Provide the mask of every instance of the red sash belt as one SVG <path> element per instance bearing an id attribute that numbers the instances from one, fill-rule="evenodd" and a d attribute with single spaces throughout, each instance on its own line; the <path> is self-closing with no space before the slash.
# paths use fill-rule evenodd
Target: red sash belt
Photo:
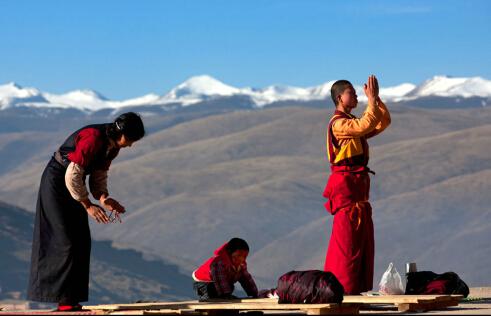
<path id="1" fill-rule="evenodd" d="M 366 166 L 356 166 L 340 165 L 342 166 L 331 165 L 331 171 L 332 173 L 339 172 L 361 173 L 365 172 L 374 174 L 376 173 Z"/>
<path id="2" fill-rule="evenodd" d="M 354 216 L 360 213 L 362 209 L 367 209 L 369 197 L 370 179 L 368 172 L 370 172 L 369 168 L 362 166 L 332 166 L 332 172 L 324 191 L 323 196 L 329 200 L 325 204 L 327 211 L 333 215 L 342 210 L 347 210 L 352 212 Z M 354 210 L 359 210 L 355 212 Z"/>

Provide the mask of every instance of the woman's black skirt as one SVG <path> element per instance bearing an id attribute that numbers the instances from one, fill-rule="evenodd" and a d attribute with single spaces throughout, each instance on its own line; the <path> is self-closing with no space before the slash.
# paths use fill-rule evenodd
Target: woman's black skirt
<path id="1" fill-rule="evenodd" d="M 35 301 L 50 302 L 78 303 L 88 300 L 89 274 L 91 239 L 87 212 L 81 204 L 72 198 L 65 184 L 65 176 L 66 168 L 52 158 L 45 169 L 42 175 L 38 197 L 33 238 L 30 277 L 28 289 L 28 299 Z"/>

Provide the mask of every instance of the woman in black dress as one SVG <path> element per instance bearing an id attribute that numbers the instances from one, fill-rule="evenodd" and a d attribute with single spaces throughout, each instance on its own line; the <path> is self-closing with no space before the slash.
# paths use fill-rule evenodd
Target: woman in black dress
<path id="1" fill-rule="evenodd" d="M 85 126 L 68 137 L 63 144 L 54 154 L 44 171 L 41 180 L 37 204 L 32 249 L 30 278 L 28 292 L 28 299 L 36 301 L 58 303 L 58 310 L 71 311 L 82 309 L 79 302 L 88 301 L 89 270 L 91 241 L 88 219 L 88 215 L 100 223 L 109 223 L 110 219 L 106 212 L 124 213 L 125 209 L 119 202 L 109 196 L 107 188 L 107 173 L 112 160 L 117 156 L 121 148 L 128 147 L 143 137 L 145 133 L 143 122 L 138 114 L 129 112 L 121 115 L 112 123 Z M 99 201 L 99 206 L 90 201 L 85 181 L 89 175 L 89 189 L 93 197 Z"/>

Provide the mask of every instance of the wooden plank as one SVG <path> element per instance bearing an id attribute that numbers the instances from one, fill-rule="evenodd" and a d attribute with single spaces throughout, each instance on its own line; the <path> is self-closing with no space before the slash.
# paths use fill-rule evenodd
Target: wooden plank
<path id="1" fill-rule="evenodd" d="M 438 310 L 445 309 L 449 306 L 445 303 L 439 302 L 426 302 L 424 303 L 419 303 L 399 304 L 398 307 L 398 311 L 403 312 L 424 312 L 432 310 Z"/>
<path id="2" fill-rule="evenodd" d="M 394 295 L 372 296 L 348 295 L 344 296 L 343 303 L 353 303 L 376 304 L 389 304 L 420 303 L 428 301 L 446 301 L 458 299 L 462 299 L 462 296 L 438 295 Z"/>
<path id="3" fill-rule="evenodd" d="M 421 312 L 425 311 L 421 308 L 421 305 L 416 303 L 404 303 L 400 304 L 397 304 L 398 311 L 401 312 L 410 312 L 408 311 L 417 312 Z M 419 309 L 417 308 L 418 306 L 419 308 Z"/>
<path id="4" fill-rule="evenodd" d="M 150 310 L 170 308 L 177 309 L 186 305 L 191 304 L 198 304 L 221 303 L 227 303 L 266 302 L 268 303 L 277 302 L 277 299 L 265 298 L 260 299 L 242 299 L 232 300 L 214 299 L 204 302 L 199 302 L 198 300 L 194 300 L 174 302 L 157 302 L 135 303 L 113 304 L 87 305 L 82 307 L 85 310 L 133 310 L 146 309 Z"/>
<path id="5" fill-rule="evenodd" d="M 121 310 L 108 312 L 110 316 L 111 315 L 200 315 L 200 313 L 196 311 L 192 310 L 183 310 L 165 309 L 161 309 L 159 310 Z"/>
<path id="6" fill-rule="evenodd" d="M 344 302 L 354 302 L 365 303 L 364 307 L 370 309 L 370 304 L 387 304 L 396 306 L 399 312 L 422 312 L 430 310 L 444 309 L 450 306 L 456 306 L 463 297 L 462 295 L 389 295 L 385 296 L 345 296 Z"/>
<path id="7" fill-rule="evenodd" d="M 424 312 L 432 310 L 438 310 L 445 309 L 451 306 L 456 306 L 459 304 L 459 300 L 451 299 L 447 300 L 422 301 L 418 303 L 409 303 L 397 304 L 398 310 L 401 312 Z"/>
<path id="8" fill-rule="evenodd" d="M 359 314 L 360 306 L 339 304 L 338 306 L 326 309 L 324 308 L 317 309 L 313 308 L 306 309 L 302 309 L 302 311 L 306 312 L 307 315 L 357 315 Z"/>
<path id="9" fill-rule="evenodd" d="M 368 307 L 372 304 L 389 304 L 395 306 L 401 311 L 417 311 L 435 309 L 439 309 L 457 305 L 462 298 L 462 295 L 397 295 L 375 296 L 358 296 L 345 296 L 342 304 L 330 303 L 332 304 L 279 304 L 277 299 L 266 298 L 262 299 L 216 300 L 206 302 L 192 301 L 170 302 L 157 302 L 126 304 L 112 304 L 106 305 L 84 306 L 84 310 L 106 311 L 116 315 L 115 311 L 121 311 L 121 314 L 127 314 L 127 312 L 146 311 L 139 314 L 150 314 L 154 311 L 156 313 L 179 314 L 185 311 L 208 312 L 218 313 L 235 310 L 282 310 L 286 311 L 295 310 L 300 310 L 312 315 L 320 315 L 337 313 L 358 314 L 361 305 Z"/>
<path id="10" fill-rule="evenodd" d="M 198 311 L 187 309 L 176 310 L 166 309 L 163 309 L 159 310 L 145 310 L 143 314 L 144 315 L 200 315 L 202 314 Z"/>
<path id="11" fill-rule="evenodd" d="M 338 304 L 334 303 L 330 304 L 279 304 L 275 302 L 270 303 L 266 302 L 250 302 L 244 303 L 236 302 L 238 303 L 207 304 L 189 305 L 188 308 L 200 311 L 222 311 L 226 314 L 226 311 L 236 310 L 237 311 L 242 310 L 255 311 L 253 310 L 264 311 L 268 310 L 285 311 L 300 310 L 305 312 L 310 315 L 319 315 L 342 314 L 359 314 L 359 304 Z"/>
<path id="12" fill-rule="evenodd" d="M 143 303 L 121 304 L 109 304 L 93 305 L 89 305 L 83 306 L 83 310 L 132 310 L 149 309 L 147 310 L 156 309 L 163 309 L 167 308 L 174 309 L 180 309 L 180 307 L 184 308 L 189 304 L 194 304 L 199 303 L 196 299 L 191 301 L 169 302 L 153 302 Z"/>
<path id="13" fill-rule="evenodd" d="M 219 303 L 197 304 L 189 304 L 188 307 L 189 309 L 202 310 L 220 309 L 233 310 L 296 310 L 314 308 L 320 309 L 321 308 L 333 308 L 339 305 L 335 303 L 329 304 L 289 304 L 267 303 L 242 303 L 238 302 L 236 303 Z"/>
<path id="14" fill-rule="evenodd" d="M 88 309 L 108 312 L 112 315 L 124 315 L 133 313 L 144 314 L 181 314 L 185 310 L 190 311 L 218 313 L 235 310 L 235 311 L 244 310 L 250 311 L 259 310 L 283 310 L 287 311 L 294 310 L 299 310 L 304 311 L 313 315 L 342 314 L 358 314 L 359 310 L 359 304 L 338 304 L 334 303 L 328 304 L 278 304 L 276 300 L 266 299 L 268 300 L 247 300 L 247 302 L 240 302 L 240 300 L 223 302 L 195 302 L 197 301 L 175 303 L 171 302 L 159 303 L 118 304 L 106 305 L 87 306 Z M 160 306 L 166 306 L 164 309 Z"/>

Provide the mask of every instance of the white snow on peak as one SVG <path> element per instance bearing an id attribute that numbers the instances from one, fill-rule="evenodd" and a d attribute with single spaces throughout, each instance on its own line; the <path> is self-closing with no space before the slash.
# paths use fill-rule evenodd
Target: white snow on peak
<path id="1" fill-rule="evenodd" d="M 121 101 L 109 100 L 94 90 L 76 90 L 62 94 L 44 93 L 34 88 L 24 88 L 12 82 L 0 86 L 0 109 L 19 106 L 46 107 L 76 108 L 83 111 L 94 111 L 107 108 L 116 109 L 129 106 L 144 106 L 176 104 L 176 106 L 187 106 L 219 97 L 242 96 L 248 96 L 257 107 L 263 107 L 274 102 L 285 101 L 301 101 L 324 100 L 330 99 L 330 90 L 334 81 L 329 81 L 320 85 L 305 88 L 283 85 L 272 85 L 264 88 L 254 89 L 249 87 L 241 88 L 230 86 L 208 75 L 203 75 L 190 78 L 177 86 L 164 95 L 150 94 Z M 480 77 L 458 78 L 443 76 L 436 76 L 417 86 L 411 83 L 404 83 L 394 86 L 380 88 L 380 95 L 383 100 L 389 102 L 395 102 L 430 96 L 455 97 L 475 97 L 491 98 L 491 81 Z M 362 86 L 355 85 L 359 101 L 367 101 Z"/>
<path id="2" fill-rule="evenodd" d="M 478 77 L 460 77 L 438 76 L 434 76 L 434 77 L 426 81 L 411 92 L 408 97 L 414 98 L 426 96 L 458 97 L 470 97 L 474 96 L 483 97 L 491 97 L 491 81 Z"/>
<path id="3" fill-rule="evenodd" d="M 6 97 L 18 97 L 20 98 L 29 97 L 40 94 L 39 90 L 32 88 L 24 88 L 14 82 L 9 82 L 9 83 L 2 85 L 0 85 L 0 96 L 1 98 Z"/>
<path id="4" fill-rule="evenodd" d="M 79 109 L 93 111 L 102 109 L 108 107 L 108 100 L 98 92 L 91 90 L 76 90 L 63 94 L 59 95 L 47 93 L 44 93 L 44 97 L 52 104 L 58 107 L 67 108 L 73 107 Z"/>
<path id="5" fill-rule="evenodd" d="M 396 86 L 388 87 L 385 88 L 381 87 L 379 89 L 379 95 L 382 100 L 386 102 L 397 102 L 405 99 L 405 96 L 416 88 L 416 85 L 409 83 L 403 83 Z M 366 102 L 368 99 L 365 94 L 363 86 L 355 86 L 355 90 L 357 91 L 358 99 L 359 101 Z"/>
<path id="6" fill-rule="evenodd" d="M 382 99 L 385 99 L 395 101 L 399 101 L 399 99 L 401 99 L 416 88 L 416 85 L 415 85 L 411 83 L 404 83 L 399 85 L 391 87 L 384 88 L 380 88 L 379 94 Z"/>
<path id="7" fill-rule="evenodd" d="M 109 108 L 118 108 L 128 106 L 141 106 L 157 104 L 160 100 L 161 96 L 152 93 L 139 97 L 125 100 L 121 101 L 108 101 L 107 103 Z"/>
<path id="8" fill-rule="evenodd" d="M 310 88 L 311 95 L 319 99 L 323 99 L 330 98 L 331 94 L 331 88 L 335 81 L 336 80 L 332 80 L 320 85 Z"/>
<path id="9" fill-rule="evenodd" d="M 0 86 L 0 109 L 5 109 L 26 101 L 30 102 L 37 101 L 41 102 L 45 101 L 40 91 L 34 88 L 24 88 L 17 84 L 13 82 L 8 83 Z"/>
<path id="10" fill-rule="evenodd" d="M 240 89 L 227 85 L 212 77 L 207 75 L 202 75 L 193 77 L 180 84 L 160 99 L 161 103 L 181 103 L 184 105 L 188 105 L 208 99 L 211 97 L 222 96 L 230 96 L 236 94 L 240 94 Z"/>
<path id="11" fill-rule="evenodd" d="M 289 100 L 308 100 L 310 96 L 308 89 L 304 88 L 295 87 L 289 86 L 276 85 L 272 85 L 267 87 L 263 89 L 254 89 L 246 88 L 242 89 L 242 94 L 250 96 L 254 103 L 259 107 L 275 102 Z"/>
<path id="12" fill-rule="evenodd" d="M 261 89 L 257 89 L 245 88 L 241 90 L 242 94 L 250 96 L 256 105 L 256 106 L 261 107 L 274 102 L 291 100 L 300 101 L 322 100 L 330 97 L 330 88 L 335 81 L 330 81 L 318 86 L 305 88 L 280 85 L 274 85 Z"/>

